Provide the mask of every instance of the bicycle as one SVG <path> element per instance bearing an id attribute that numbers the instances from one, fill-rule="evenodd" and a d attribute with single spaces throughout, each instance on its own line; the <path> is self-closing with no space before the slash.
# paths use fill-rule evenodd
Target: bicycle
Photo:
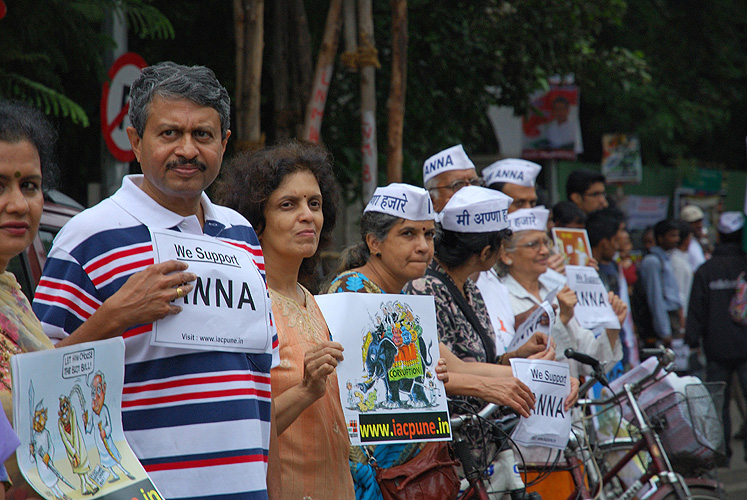
<path id="1" fill-rule="evenodd" d="M 674 352 L 665 348 L 659 348 L 653 353 L 657 358 L 656 366 L 651 373 L 635 382 L 623 384 L 621 393 L 593 400 L 581 399 L 576 404 L 589 416 L 598 415 L 614 407 L 626 404 L 632 417 L 631 422 L 635 437 L 621 439 L 615 438 L 606 442 L 597 442 L 593 425 L 584 425 L 581 431 L 588 437 L 581 443 L 573 431 L 564 452 L 567 464 L 560 466 L 556 469 L 570 471 L 576 489 L 568 496 L 568 500 L 612 499 L 627 500 L 638 498 L 642 500 L 723 500 L 725 496 L 722 484 L 713 479 L 700 477 L 685 477 L 675 469 L 660 435 L 665 429 L 660 422 L 652 421 L 648 409 L 641 408 L 638 398 L 642 391 L 652 386 L 673 370 Z M 565 354 L 569 358 L 591 366 L 593 371 L 578 393 L 583 396 L 597 381 L 609 387 L 600 363 L 590 356 L 568 349 Z M 629 485 L 623 484 L 618 477 L 621 469 L 645 452 L 649 459 L 644 474 Z M 621 458 L 613 460 L 610 466 L 603 465 L 617 450 L 624 453 Z M 543 467 L 525 466 L 525 472 L 542 472 Z M 589 411 L 594 407 L 602 407 L 596 414 Z"/>
<path id="2" fill-rule="evenodd" d="M 453 415 L 450 420 L 453 436 L 452 447 L 456 456 L 462 465 L 462 469 L 468 484 L 464 490 L 460 492 L 456 500 L 489 500 L 490 493 L 486 483 L 488 464 L 480 464 L 474 456 L 469 444 L 461 430 L 465 426 L 487 423 L 492 431 L 490 436 L 497 447 L 497 455 L 494 472 L 501 475 L 492 482 L 491 487 L 492 493 L 502 493 L 510 496 L 511 500 L 542 500 L 538 494 L 527 492 L 516 467 L 514 454 L 510 444 L 510 435 L 519 420 L 518 415 L 511 415 L 501 420 L 491 420 L 491 417 L 499 407 L 491 402 L 478 412 L 465 415 Z"/>

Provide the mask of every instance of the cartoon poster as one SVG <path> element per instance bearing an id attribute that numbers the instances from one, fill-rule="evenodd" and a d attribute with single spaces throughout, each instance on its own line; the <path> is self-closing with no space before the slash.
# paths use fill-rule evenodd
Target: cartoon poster
<path id="1" fill-rule="evenodd" d="M 552 233 L 555 246 L 565 255 L 565 261 L 566 265 L 572 265 L 583 266 L 588 264 L 592 257 L 592 252 L 586 229 L 569 228 L 553 227 Z"/>
<path id="2" fill-rule="evenodd" d="M 432 296 L 344 293 L 337 293 L 315 297 L 327 322 L 333 339 L 343 345 L 345 359 L 336 367 L 341 400 L 352 445 L 452 440 L 444 384 L 436 378 L 435 367 L 440 356 L 436 325 L 435 306 Z"/>
<path id="3" fill-rule="evenodd" d="M 87 498 L 104 498 L 108 500 L 158 500 L 162 498 L 125 440 L 121 422 L 121 398 L 124 376 L 124 343 L 121 337 L 102 341 L 85 343 L 56 349 L 16 355 L 11 358 L 13 385 L 14 426 L 22 443 L 16 453 L 20 470 L 27 481 L 44 498 L 50 500 L 73 500 Z"/>
<path id="4" fill-rule="evenodd" d="M 577 155 L 583 152 L 581 133 L 578 111 L 579 103 L 579 90 L 577 86 L 569 84 L 562 84 L 558 78 L 558 82 L 551 84 L 549 90 L 538 92 L 530 96 L 531 104 L 534 110 L 522 120 L 522 157 L 529 160 L 555 159 L 570 160 L 575 160 Z"/>
<path id="5" fill-rule="evenodd" d="M 642 178 L 642 163 L 640 149 L 640 143 L 637 137 L 626 134 L 604 134 L 602 137 L 603 152 L 602 157 L 602 173 L 605 177 L 608 183 L 640 183 Z"/>

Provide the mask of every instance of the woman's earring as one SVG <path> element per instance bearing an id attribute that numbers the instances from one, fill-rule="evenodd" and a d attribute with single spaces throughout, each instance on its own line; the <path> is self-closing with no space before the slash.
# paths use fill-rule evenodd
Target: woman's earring
<path id="1" fill-rule="evenodd" d="M 378 252 L 374 255 L 376 255 L 376 257 L 380 258 L 381 256 L 381 252 Z"/>
<path id="2" fill-rule="evenodd" d="M 513 262 L 511 259 L 509 259 L 506 261 L 506 265 L 510 266 L 511 264 L 512 266 Z"/>

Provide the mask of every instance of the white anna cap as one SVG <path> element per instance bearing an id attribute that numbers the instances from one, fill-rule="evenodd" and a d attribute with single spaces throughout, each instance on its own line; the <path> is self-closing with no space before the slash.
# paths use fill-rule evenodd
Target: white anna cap
<path id="1" fill-rule="evenodd" d="M 733 211 L 722 212 L 719 218 L 717 226 L 718 231 L 723 234 L 728 234 L 733 233 L 741 229 L 744 225 L 744 217 L 741 212 Z"/>
<path id="2" fill-rule="evenodd" d="M 432 156 L 425 161 L 423 167 L 423 180 L 424 184 L 437 175 L 447 171 L 456 170 L 475 169 L 475 164 L 469 159 L 461 144 L 444 150 Z"/>
<path id="3" fill-rule="evenodd" d="M 547 231 L 547 223 L 549 216 L 549 210 L 542 206 L 536 206 L 536 207 L 524 209 L 519 209 L 509 214 L 508 218 L 509 228 L 513 231 L 538 230 L 543 231 Z"/>
<path id="4" fill-rule="evenodd" d="M 520 185 L 520 186 L 531 187 L 535 186 L 536 179 L 542 167 L 536 163 L 522 159 L 508 158 L 493 163 L 482 170 L 482 177 L 484 178 L 486 187 L 496 183 L 502 182 Z"/>
<path id="5" fill-rule="evenodd" d="M 508 207 L 513 202 L 512 198 L 498 191 L 471 185 L 462 188 L 452 196 L 436 219 L 444 229 L 456 232 L 467 233 L 475 233 L 496 232 L 507 228 Z"/>
<path id="6" fill-rule="evenodd" d="M 363 213 L 372 211 L 383 213 L 410 220 L 418 221 L 423 220 L 435 220 L 435 214 L 429 194 L 425 189 L 407 184 L 399 183 L 393 183 L 383 187 L 377 187 L 371 199 L 365 208 Z"/>

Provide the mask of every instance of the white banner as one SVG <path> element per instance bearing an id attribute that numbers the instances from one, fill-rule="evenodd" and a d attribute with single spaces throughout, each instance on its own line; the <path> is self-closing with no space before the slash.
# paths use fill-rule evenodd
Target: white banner
<path id="1" fill-rule="evenodd" d="M 608 293 L 595 269 L 587 266 L 570 266 L 566 267 L 566 275 L 569 288 L 575 292 L 578 300 L 574 308 L 574 316 L 583 328 L 592 329 L 599 327 L 618 329 L 622 326 L 610 303 Z"/>
<path id="2" fill-rule="evenodd" d="M 156 345 L 189 349 L 241 352 L 267 352 L 270 348 L 272 336 L 268 313 L 270 307 L 266 285 L 250 254 L 246 250 L 211 237 L 181 233 L 173 231 L 159 231 L 151 230 L 155 263 L 171 260 L 177 260 L 188 263 L 190 271 L 198 276 L 191 293 L 173 302 L 184 309 L 178 314 L 168 316 L 154 323 L 151 344 Z"/>
<path id="3" fill-rule="evenodd" d="M 564 409 L 565 400 L 570 393 L 570 375 L 569 364 L 562 362 L 513 358 L 510 360 L 514 376 L 526 384 L 531 389 L 535 396 L 535 408 L 529 418 L 521 418 L 511 437 L 516 443 L 527 446 L 542 446 L 559 449 L 564 449 L 569 438 L 571 427 L 571 414 Z"/>
<path id="4" fill-rule="evenodd" d="M 522 346 L 537 332 L 541 332 L 546 334 L 551 338 L 551 332 L 556 319 L 556 314 L 552 306 L 552 302 L 554 301 L 559 289 L 555 289 L 547 295 L 545 299 L 538 308 L 534 310 L 524 322 L 516 328 L 516 333 L 511 343 L 507 349 L 507 352 L 516 350 Z"/>
<path id="5" fill-rule="evenodd" d="M 345 359 L 336 367 L 340 395 L 351 444 L 403 443 L 421 441 L 442 441 L 451 440 L 448 408 L 443 383 L 437 379 L 435 369 L 439 356 L 434 300 L 432 296 L 422 296 L 356 293 L 339 293 L 317 296 L 316 300 L 326 320 L 333 339 L 343 345 Z"/>

